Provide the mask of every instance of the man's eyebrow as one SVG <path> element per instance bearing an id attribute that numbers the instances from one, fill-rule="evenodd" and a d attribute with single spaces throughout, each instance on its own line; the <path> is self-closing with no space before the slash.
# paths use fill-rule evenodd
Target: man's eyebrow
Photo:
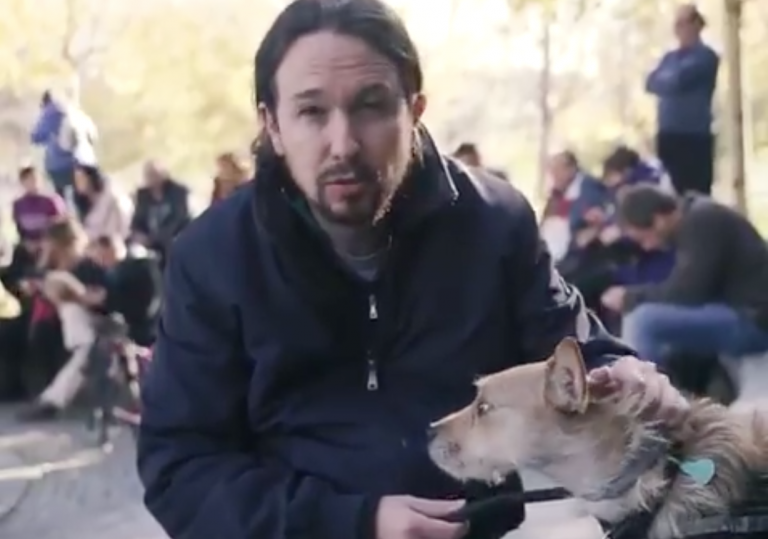
<path id="1" fill-rule="evenodd" d="M 297 101 L 315 99 L 322 97 L 323 93 L 321 89 L 315 88 L 311 88 L 297 93 L 292 96 L 292 100 Z"/>
<path id="2" fill-rule="evenodd" d="M 379 96 L 389 96 L 396 93 L 389 85 L 379 82 L 362 87 L 356 94 L 356 99 Z"/>

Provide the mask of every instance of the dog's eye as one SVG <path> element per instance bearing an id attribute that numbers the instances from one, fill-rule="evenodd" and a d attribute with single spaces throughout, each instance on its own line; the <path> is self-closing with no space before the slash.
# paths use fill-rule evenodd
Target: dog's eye
<path id="1" fill-rule="evenodd" d="M 483 402 L 481 402 L 477 404 L 477 416 L 480 417 L 484 416 L 492 410 L 492 406 L 490 404 Z"/>

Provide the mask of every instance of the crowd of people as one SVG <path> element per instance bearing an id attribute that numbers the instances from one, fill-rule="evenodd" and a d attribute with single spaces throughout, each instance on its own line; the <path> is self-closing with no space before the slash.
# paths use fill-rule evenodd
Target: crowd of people
<path id="1" fill-rule="evenodd" d="M 191 220 L 189 190 L 156 162 L 147 162 L 143 168 L 144 184 L 132 197 L 126 196 L 99 166 L 95 149 L 96 129 L 86 114 L 74 105 L 47 92 L 42 97 L 38 122 L 31 130 L 31 142 L 45 147 L 44 172 L 30 165 L 19 169 L 18 180 L 21 193 L 12 203 L 12 217 L 18 239 L 6 266 L 0 269 L 0 400 L 29 401 L 19 416 L 28 420 L 53 418 L 73 403 L 84 383 L 83 373 L 101 316 L 119 316 L 127 328 L 129 339 L 141 346 L 152 346 L 161 300 L 162 270 L 171 242 Z M 249 172 L 234 153 L 224 153 L 218 157 L 212 185 L 211 204 L 221 201 L 249 178 Z"/>

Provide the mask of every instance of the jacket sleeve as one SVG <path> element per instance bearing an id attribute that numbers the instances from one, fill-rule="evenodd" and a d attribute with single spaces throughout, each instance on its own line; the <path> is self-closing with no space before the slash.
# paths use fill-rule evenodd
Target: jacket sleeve
<path id="1" fill-rule="evenodd" d="M 671 273 L 663 283 L 641 285 L 630 287 L 626 292 L 623 310 L 627 313 L 643 303 L 668 303 L 682 305 L 697 305 L 707 302 L 718 285 L 720 262 L 728 258 L 726 250 L 727 240 L 723 232 L 728 230 L 728 223 L 719 218 L 717 206 L 713 206 L 710 210 L 702 210 L 692 213 L 683 222 L 676 238 L 675 261 Z"/>
<path id="2" fill-rule="evenodd" d="M 30 137 L 32 144 L 41 145 L 47 144 L 51 136 L 53 136 L 58 132 L 63 116 L 60 111 L 50 104 L 42 108 L 39 116 L 31 131 Z"/>
<path id="3" fill-rule="evenodd" d="M 646 82 L 646 89 L 651 93 L 662 96 L 702 89 L 713 91 L 715 87 L 719 65 L 719 59 L 716 53 L 710 49 L 702 48 L 678 59 L 668 55 L 662 61 L 659 67 L 650 74 Z"/>
<path id="4" fill-rule="evenodd" d="M 250 371 L 239 344 L 242 340 L 235 314 L 212 294 L 206 298 L 205 281 L 193 278 L 193 270 L 201 268 L 194 247 L 182 241 L 175 244 L 167 267 L 164 311 L 152 362 L 142 389 L 143 414 L 138 446 L 138 468 L 145 490 L 145 504 L 172 539 L 274 539 L 295 538 L 318 539 L 368 539 L 367 528 L 373 529 L 374 502 L 364 495 L 339 492 L 322 480 L 291 469 L 286 463 L 257 453 L 248 421 L 248 392 Z"/>
<path id="5" fill-rule="evenodd" d="M 515 248 L 508 258 L 508 272 L 514 277 L 511 291 L 514 326 L 511 331 L 516 337 L 518 349 L 517 356 L 525 362 L 535 362 L 549 358 L 560 341 L 567 337 L 574 337 L 579 341 L 586 364 L 591 369 L 611 362 L 621 356 L 636 355 L 633 350 L 609 334 L 593 313 L 588 311 L 579 292 L 562 278 L 555 267 L 544 242 L 539 237 L 534 211 L 526 201 L 520 213 L 516 229 L 517 240 L 512 242 Z"/>

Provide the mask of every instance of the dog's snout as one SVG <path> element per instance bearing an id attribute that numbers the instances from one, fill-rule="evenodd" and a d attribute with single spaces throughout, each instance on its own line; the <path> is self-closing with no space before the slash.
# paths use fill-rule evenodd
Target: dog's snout
<path id="1" fill-rule="evenodd" d="M 427 430 L 427 438 L 428 442 L 432 442 L 438 435 L 438 429 L 433 426 L 429 426 Z"/>

